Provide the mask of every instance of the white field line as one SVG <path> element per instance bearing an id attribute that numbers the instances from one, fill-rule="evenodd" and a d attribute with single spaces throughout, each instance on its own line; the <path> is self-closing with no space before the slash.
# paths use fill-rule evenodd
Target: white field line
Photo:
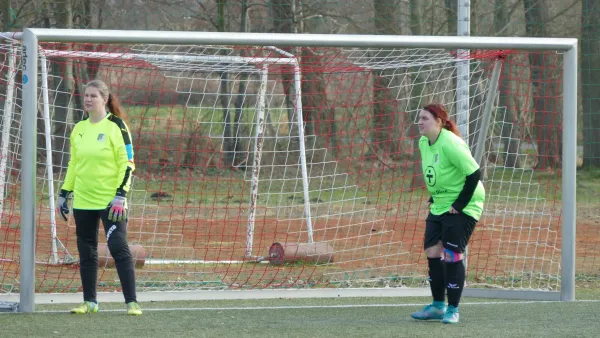
<path id="1" fill-rule="evenodd" d="M 308 305 L 286 306 L 264 306 L 224 307 L 190 307 L 158 308 L 143 308 L 143 312 L 187 311 L 245 311 L 253 310 L 251 311 L 278 310 L 293 310 L 316 309 L 340 309 L 363 308 L 391 308 L 414 307 L 424 306 L 424 303 L 408 303 L 404 304 L 351 304 L 329 305 Z M 476 306 L 483 305 L 487 306 L 494 305 L 517 305 L 532 304 L 555 303 L 563 303 L 559 301 L 499 301 L 497 302 L 465 302 L 460 304 L 461 306 Z M 35 313 L 67 313 L 67 310 L 42 310 L 40 311 L 35 311 Z M 124 312 L 127 310 L 123 309 L 114 309 L 100 310 L 100 312 Z M 574 303 L 600 302 L 600 300 L 578 300 Z"/>

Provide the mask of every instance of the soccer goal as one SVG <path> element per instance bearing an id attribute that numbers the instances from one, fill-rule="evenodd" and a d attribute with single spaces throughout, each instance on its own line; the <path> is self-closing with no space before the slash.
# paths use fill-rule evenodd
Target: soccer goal
<path id="1" fill-rule="evenodd" d="M 69 131 L 83 116 L 81 100 L 84 82 L 94 78 L 105 81 L 122 102 L 133 139 L 136 165 L 131 192 L 128 236 L 137 260 L 136 278 L 141 299 L 233 297 L 428 295 L 426 260 L 422 248 L 427 197 L 416 146 L 419 138 L 415 123 L 420 107 L 431 102 L 444 102 L 485 172 L 486 209 L 469 245 L 466 295 L 532 299 L 574 300 L 575 216 L 577 39 L 256 34 L 30 29 L 8 39 L 3 52 L 3 111 L 0 213 L 0 293 L 20 296 L 20 311 L 33 311 L 34 298 L 80 291 L 74 223 L 57 222 L 53 213 L 55 191 L 60 188 L 67 168 Z M 98 291 L 118 291 L 117 273 L 107 257 L 101 260 Z"/>

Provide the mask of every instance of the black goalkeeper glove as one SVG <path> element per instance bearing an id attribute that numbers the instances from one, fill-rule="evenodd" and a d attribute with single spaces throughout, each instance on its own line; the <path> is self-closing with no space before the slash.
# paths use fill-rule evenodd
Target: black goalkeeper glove
<path id="1" fill-rule="evenodd" d="M 56 209 L 59 214 L 60 212 L 60 214 L 64 221 L 68 221 L 68 215 L 70 211 L 68 204 L 69 199 L 72 197 L 72 192 L 67 190 L 61 189 L 57 203 L 58 205 Z"/>

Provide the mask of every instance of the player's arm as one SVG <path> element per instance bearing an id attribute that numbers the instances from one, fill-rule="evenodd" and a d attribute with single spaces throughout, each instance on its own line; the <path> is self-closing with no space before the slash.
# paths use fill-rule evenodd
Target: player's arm
<path id="1" fill-rule="evenodd" d="M 444 148 L 445 155 L 450 159 L 451 163 L 461 171 L 465 176 L 465 183 L 455 202 L 451 205 L 456 211 L 461 212 L 469 203 L 474 193 L 481 178 L 481 174 L 479 166 L 475 160 L 466 144 L 461 143 L 459 144 L 450 144 Z"/>
<path id="2" fill-rule="evenodd" d="M 119 185 L 116 189 L 116 195 L 119 196 L 125 197 L 129 191 L 131 182 L 132 173 L 135 169 L 133 148 L 128 127 L 122 122 L 114 138 L 115 139 L 114 146 L 115 157 L 119 169 L 117 181 Z"/>
<path id="3" fill-rule="evenodd" d="M 67 168 L 65 179 L 61 188 L 57 202 L 57 210 L 63 219 L 63 220 L 67 221 L 68 214 L 70 213 L 68 202 L 74 187 L 74 185 L 76 174 L 76 169 L 78 160 L 76 150 L 74 139 L 74 136 L 77 135 L 77 125 L 73 130 L 70 137 L 70 157 Z"/>
<path id="4" fill-rule="evenodd" d="M 422 154 L 422 147 L 425 146 L 426 141 L 427 143 L 426 139 L 422 138 L 419 141 L 418 145 L 420 153 Z M 432 196 L 431 195 L 427 201 L 428 205 L 430 205 L 434 203 L 434 200 Z M 421 159 L 422 161 L 422 158 Z"/>
<path id="5" fill-rule="evenodd" d="M 131 174 L 135 168 L 134 163 L 133 150 L 130 133 L 127 127 L 123 121 L 118 121 L 115 125 L 113 136 L 113 150 L 118 169 L 117 177 L 118 187 L 115 187 L 115 198 L 110 202 L 109 207 L 108 219 L 115 222 L 123 221 L 127 219 L 127 211 L 128 209 L 126 196 L 129 190 L 131 181 Z"/>
<path id="6" fill-rule="evenodd" d="M 72 132 L 70 138 L 70 158 L 68 164 L 66 175 L 61 190 L 63 190 L 71 192 L 74 187 L 75 178 L 76 174 L 76 168 L 78 160 L 75 145 L 74 147 L 75 142 L 74 138 L 78 129 L 75 127 Z"/>

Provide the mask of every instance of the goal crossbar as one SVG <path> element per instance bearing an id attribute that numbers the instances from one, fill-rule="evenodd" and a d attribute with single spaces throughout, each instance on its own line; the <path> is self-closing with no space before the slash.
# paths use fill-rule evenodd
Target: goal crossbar
<path id="1" fill-rule="evenodd" d="M 193 32 L 139 31 L 135 30 L 63 29 L 27 28 L 21 33 L 11 34 L 12 39 L 27 40 L 28 35 L 33 37 L 40 42 L 123 43 L 169 44 L 230 45 L 289 46 L 338 47 L 409 48 L 487 49 L 557 50 L 564 51 L 569 51 L 577 47 L 578 39 L 572 38 L 486 37 L 458 36 L 415 36 L 332 34 L 299 34 L 279 33 L 275 34 L 257 33 Z"/>
<path id="2" fill-rule="evenodd" d="M 281 57 L 283 58 L 263 57 L 220 56 L 206 55 L 191 55 L 169 54 L 149 54 L 127 53 L 93 52 L 52 50 L 44 49 L 41 51 L 47 56 L 71 58 L 108 59 L 131 60 L 141 60 L 149 62 L 164 61 L 174 62 L 203 63 L 221 63 L 244 64 L 260 65 L 261 64 L 288 65 L 297 65 L 297 60 L 294 58 Z M 261 72 L 260 68 L 256 68 L 256 73 Z"/>

